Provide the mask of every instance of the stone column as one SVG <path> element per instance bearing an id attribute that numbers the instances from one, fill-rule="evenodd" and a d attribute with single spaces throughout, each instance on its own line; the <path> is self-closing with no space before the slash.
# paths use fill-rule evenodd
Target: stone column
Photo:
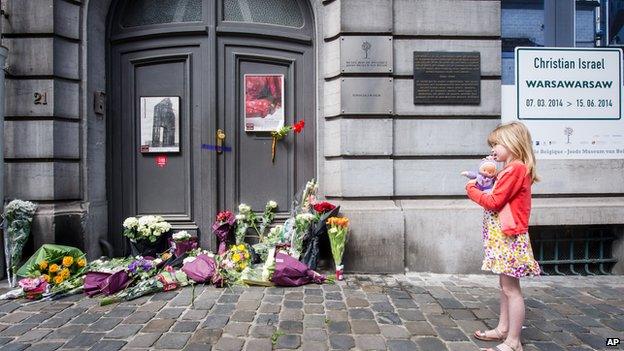
<path id="1" fill-rule="evenodd" d="M 396 206 L 392 198 L 394 194 L 393 145 L 393 128 L 394 108 L 376 115 L 349 113 L 340 106 L 341 97 L 351 93 L 342 79 L 361 81 L 372 78 L 394 79 L 391 71 L 380 74 L 346 74 L 340 71 L 340 41 L 350 35 L 389 36 L 393 31 L 393 0 L 338 0 L 324 3 L 324 60 L 323 115 L 325 119 L 322 142 L 324 142 L 323 183 L 323 192 L 332 201 L 340 203 L 342 213 L 351 219 L 350 237 L 345 257 L 345 267 L 346 271 L 379 272 L 402 272 L 404 268 L 404 219 L 400 208 Z"/>
<path id="2" fill-rule="evenodd" d="M 80 35 L 80 1 L 54 0 L 9 0 L 7 4 L 8 19 L 4 28 L 3 39 L 10 52 L 7 62 L 5 142 L 6 180 L 7 199 L 19 199 L 35 201 L 40 205 L 33 224 L 33 232 L 35 249 L 43 243 L 59 243 L 81 247 L 85 237 L 82 227 L 84 212 L 82 204 L 80 134 L 81 118 L 79 108 L 81 72 L 79 51 Z"/>

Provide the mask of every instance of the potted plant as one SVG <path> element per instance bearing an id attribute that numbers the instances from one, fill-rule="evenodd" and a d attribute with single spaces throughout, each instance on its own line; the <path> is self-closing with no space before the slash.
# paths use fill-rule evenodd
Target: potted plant
<path id="1" fill-rule="evenodd" d="M 125 220 L 123 224 L 124 230 L 123 235 L 130 240 L 133 253 L 131 254 L 144 256 L 155 257 L 160 253 L 166 250 L 167 244 L 166 235 L 170 230 L 172 226 L 160 216 L 147 215 L 138 218 L 134 217 L 130 217 Z"/>
<path id="2" fill-rule="evenodd" d="M 197 248 L 197 238 L 192 236 L 186 231 L 179 231 L 171 235 L 170 245 L 172 252 L 176 257 L 180 257 L 185 253 L 196 248 Z"/>

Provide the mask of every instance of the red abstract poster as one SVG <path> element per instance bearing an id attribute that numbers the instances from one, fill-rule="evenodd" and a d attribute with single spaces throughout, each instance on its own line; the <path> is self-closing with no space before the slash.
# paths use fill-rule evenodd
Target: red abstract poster
<path id="1" fill-rule="evenodd" d="M 245 74 L 244 79 L 245 107 L 244 111 L 245 131 L 276 131 L 284 125 L 284 76 L 279 74 L 272 75 L 260 74 Z"/>

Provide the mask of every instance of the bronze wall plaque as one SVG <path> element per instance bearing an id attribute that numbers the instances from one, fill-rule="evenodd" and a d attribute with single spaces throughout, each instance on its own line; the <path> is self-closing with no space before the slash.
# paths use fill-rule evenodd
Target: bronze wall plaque
<path id="1" fill-rule="evenodd" d="M 414 104 L 443 105 L 480 105 L 480 52 L 420 52 L 414 51 Z"/>
<path id="2" fill-rule="evenodd" d="M 346 73 L 391 73 L 393 69 L 393 45 L 391 36 L 342 36 L 340 43 L 340 54 L 341 72 Z"/>

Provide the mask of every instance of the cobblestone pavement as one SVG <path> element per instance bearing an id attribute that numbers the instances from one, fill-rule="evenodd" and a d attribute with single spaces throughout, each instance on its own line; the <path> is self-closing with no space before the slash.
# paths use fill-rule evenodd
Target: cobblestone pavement
<path id="1" fill-rule="evenodd" d="M 2 301 L 0 305 L 0 344 L 3 350 L 53 350 L 57 349 L 108 350 L 128 349 L 241 350 L 299 349 L 310 350 L 344 349 L 403 350 L 478 350 L 479 346 L 494 346 L 495 343 L 476 342 L 470 337 L 474 330 L 495 326 L 497 314 L 497 277 L 489 275 L 458 275 L 410 274 L 387 276 L 371 275 L 347 276 L 347 281 L 334 285 L 310 285 L 298 288 L 244 288 L 222 289 L 200 286 L 195 288 L 195 298 L 192 305 L 193 290 L 189 287 L 180 290 L 153 295 L 129 302 L 100 307 L 99 300 L 75 296 L 52 302 Z M 522 281 L 527 307 L 526 328 L 523 332 L 524 350 L 581 350 L 606 349 L 606 337 L 624 337 L 624 276 L 604 276 L 600 277 L 543 277 Z"/>

